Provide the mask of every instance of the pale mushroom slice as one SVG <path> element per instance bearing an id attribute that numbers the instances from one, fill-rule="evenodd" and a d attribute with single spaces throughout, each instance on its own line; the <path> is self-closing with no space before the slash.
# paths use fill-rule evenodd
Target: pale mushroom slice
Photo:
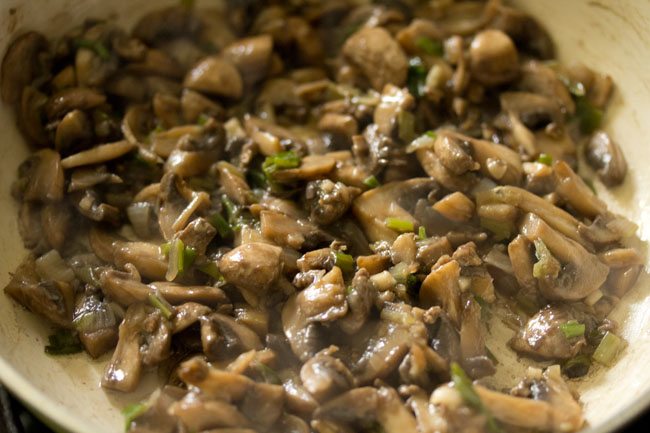
<path id="1" fill-rule="evenodd" d="M 183 82 L 184 87 L 201 92 L 234 99 L 238 99 L 242 97 L 243 93 L 243 81 L 240 73 L 230 60 L 216 56 L 211 56 L 203 59 L 188 72 Z"/>
<path id="2" fill-rule="evenodd" d="M 563 235 L 554 229 L 541 218 L 535 214 L 529 213 L 523 219 L 520 230 L 522 235 L 532 242 L 536 243 L 541 242 L 537 247 L 537 253 L 541 262 L 539 277 L 537 278 L 540 290 L 546 298 L 555 300 L 574 301 L 582 299 L 597 290 L 605 281 L 609 272 L 609 268 L 599 260 L 597 256 L 589 252 L 577 242 Z"/>
<path id="3" fill-rule="evenodd" d="M 117 159 L 127 154 L 135 149 L 135 145 L 127 141 L 120 141 L 113 143 L 103 144 L 67 157 L 61 161 L 61 166 L 65 169 L 69 169 L 89 165 L 94 165 L 103 163 Z"/>

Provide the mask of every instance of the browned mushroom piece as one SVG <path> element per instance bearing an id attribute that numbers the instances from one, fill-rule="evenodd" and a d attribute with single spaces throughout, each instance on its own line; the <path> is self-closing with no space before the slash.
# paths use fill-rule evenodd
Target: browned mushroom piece
<path id="1" fill-rule="evenodd" d="M 484 30 L 477 34 L 472 41 L 470 48 L 470 61 L 473 77 L 486 86 L 494 86 L 503 84 L 512 81 L 517 77 L 519 70 L 518 54 L 515 45 L 508 35 L 498 30 L 489 29 Z"/>
<path id="2" fill-rule="evenodd" d="M 262 79 L 268 74 L 271 63 L 271 57 L 273 50 L 273 38 L 267 34 L 254 37 L 241 39 L 232 43 L 223 49 L 223 56 L 232 62 L 238 68 L 247 87 L 254 85 Z"/>
<path id="3" fill-rule="evenodd" d="M 97 358 L 114 348 L 118 340 L 118 320 L 111 306 L 91 290 L 87 290 L 77 301 L 75 306 L 73 322 L 79 333 L 79 338 L 85 349 L 91 357 Z"/>
<path id="4" fill-rule="evenodd" d="M 260 350 L 263 346 L 257 334 L 249 328 L 237 322 L 232 318 L 222 314 L 214 313 L 200 318 L 201 326 L 201 339 L 203 351 L 211 360 L 232 357 L 251 350 Z"/>
<path id="5" fill-rule="evenodd" d="M 83 110 L 87 110 L 101 105 L 106 102 L 106 96 L 94 89 L 81 87 L 76 87 L 62 90 L 52 95 L 45 107 L 45 112 L 50 119 L 55 119 L 63 116 L 69 112 L 76 109 Z"/>
<path id="6" fill-rule="evenodd" d="M 386 84 L 393 84 L 400 87 L 405 84 L 407 77 L 408 61 L 402 49 L 386 29 L 379 27 L 372 28 L 367 27 L 358 31 L 348 38 L 343 47 L 342 51 L 346 58 L 364 74 L 375 90 L 381 91 Z"/>
<path id="7" fill-rule="evenodd" d="M 201 26 L 200 21 L 193 11 L 184 7 L 179 5 L 155 10 L 141 17 L 134 27 L 133 32 L 134 36 L 142 40 L 147 43 L 152 43 L 159 40 L 176 36 L 180 36 L 196 34 L 199 30 Z"/>
<path id="8" fill-rule="evenodd" d="M 23 94 L 23 89 L 28 86 L 38 77 L 46 72 L 43 68 L 44 66 L 41 62 L 40 55 L 46 51 L 48 47 L 47 41 L 44 36 L 36 32 L 27 32 L 14 40 L 5 54 L 2 63 L 2 70 L 0 79 L 2 99 L 9 104 L 17 104 L 20 100 Z"/>
<path id="9" fill-rule="evenodd" d="M 64 196 L 64 179 L 63 166 L 59 153 L 49 149 L 44 149 L 31 156 L 21 167 L 22 177 L 26 180 L 26 184 L 22 193 L 23 200 L 45 203 L 55 203 L 61 201 Z"/>
<path id="10" fill-rule="evenodd" d="M 19 109 L 17 112 L 17 122 L 20 129 L 30 141 L 39 146 L 47 146 L 50 142 L 50 138 L 45 129 L 43 119 L 48 100 L 47 96 L 31 86 L 24 86 L 19 102 Z"/>
<path id="11" fill-rule="evenodd" d="M 240 73 L 230 61 L 220 57 L 212 56 L 202 60 L 189 71 L 184 80 L 184 86 L 193 90 L 234 99 L 240 99 L 243 93 L 243 82 Z"/>
<path id="12" fill-rule="evenodd" d="M 93 136 L 93 131 L 92 126 L 88 117 L 83 111 L 77 110 L 73 110 L 65 115 L 57 127 L 54 141 L 56 149 L 60 152 L 68 153 L 70 150 L 87 145 Z"/>
<path id="13" fill-rule="evenodd" d="M 144 304 L 138 303 L 129 307 L 124 319 L 119 328 L 119 338 L 117 347 L 105 371 L 102 381 L 102 386 L 109 389 L 125 392 L 131 392 L 138 386 L 144 367 L 157 365 L 169 357 L 171 341 L 171 323 L 164 318 L 160 310 Z"/>
<path id="14" fill-rule="evenodd" d="M 616 186 L 622 184 L 627 173 L 627 163 L 622 151 L 618 144 L 604 131 L 596 131 L 593 135 L 585 148 L 585 154 L 590 165 L 597 173 L 602 182 L 608 186 Z"/>

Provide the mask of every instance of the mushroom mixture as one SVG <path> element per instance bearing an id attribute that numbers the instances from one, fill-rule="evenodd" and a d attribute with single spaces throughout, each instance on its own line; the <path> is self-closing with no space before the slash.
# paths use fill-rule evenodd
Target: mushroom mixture
<path id="1" fill-rule="evenodd" d="M 583 160 L 607 187 L 623 183 L 627 168 L 620 147 L 599 125 L 613 88 L 612 79 L 581 65 L 566 66 L 556 63 L 551 38 L 534 18 L 497 1 L 410 0 L 228 1 L 199 10 L 187 2 L 144 15 L 129 33 L 107 20 L 89 20 L 55 41 L 31 31 L 17 37 L 4 56 L 0 86 L 3 101 L 15 109 L 18 126 L 35 150 L 19 168 L 11 192 L 19 204 L 18 229 L 29 254 L 14 273 L 4 292 L 56 328 L 45 351 L 55 356 L 84 351 L 91 357 L 111 356 L 100 386 L 111 392 L 133 392 L 147 371 L 157 367 L 166 384 L 143 403 L 126 409 L 128 431 L 150 433 L 546 432 L 577 432 L 584 424 L 581 407 L 567 379 L 586 375 L 593 363 L 611 365 L 625 345 L 607 314 L 635 283 L 645 260 L 632 246 L 637 226 L 610 211 L 576 169 Z M 490 387 L 484 379 L 503 367 L 497 358 L 512 350 L 532 366 L 512 389 Z M 489 317 L 496 317 L 514 330 L 507 346 L 487 348 Z"/>

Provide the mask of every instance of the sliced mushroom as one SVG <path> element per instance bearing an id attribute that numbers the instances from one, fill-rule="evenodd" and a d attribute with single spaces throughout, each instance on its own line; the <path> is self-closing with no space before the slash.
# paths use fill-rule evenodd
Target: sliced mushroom
<path id="1" fill-rule="evenodd" d="M 571 339 L 567 339 L 560 326 L 575 319 L 566 308 L 548 306 L 535 314 L 510 342 L 511 347 L 521 355 L 547 360 L 565 360 L 576 356 L 586 342 L 583 337 Z"/>
<path id="2" fill-rule="evenodd" d="M 44 206 L 41 211 L 41 226 L 47 243 L 54 249 L 59 251 L 63 249 L 70 234 L 70 230 L 73 216 L 69 206 L 61 203 L 55 204 L 48 204 Z"/>
<path id="3" fill-rule="evenodd" d="M 222 314 L 214 313 L 210 315 L 201 317 L 201 338 L 203 351 L 211 360 L 232 357 L 251 350 L 260 350 L 264 347 L 256 333 L 247 327 L 237 322 L 232 318 Z"/>
<path id="4" fill-rule="evenodd" d="M 582 299 L 598 289 L 604 282 L 609 272 L 609 268 L 597 259 L 598 257 L 590 253 L 579 244 L 556 231 L 538 216 L 533 214 L 527 214 L 521 225 L 521 232 L 528 240 L 532 242 L 541 240 L 551 253 L 562 265 L 559 275 L 553 276 L 549 274 L 538 279 L 540 290 L 545 297 L 554 300 L 577 300 Z"/>
<path id="5" fill-rule="evenodd" d="M 517 50 L 513 42 L 507 34 L 499 30 L 488 29 L 477 33 L 473 39 L 470 48 L 470 61 L 473 77 L 486 86 L 495 86 L 510 82 L 516 78 L 519 72 L 518 55 Z"/>
<path id="6" fill-rule="evenodd" d="M 50 138 L 45 129 L 43 122 L 43 117 L 48 101 L 47 96 L 34 88 L 30 86 L 25 86 L 20 99 L 19 111 L 17 113 L 17 122 L 20 129 L 30 141 L 39 146 L 47 146 L 50 142 Z"/>
<path id="7" fill-rule="evenodd" d="M 140 274 L 149 279 L 156 281 L 164 280 L 168 266 L 167 262 L 158 245 L 144 242 L 118 242 L 113 243 L 113 251 L 112 255 L 115 265 L 120 268 L 124 269 L 126 264 L 133 264 Z"/>
<path id="8" fill-rule="evenodd" d="M 458 283 L 461 271 L 459 263 L 455 260 L 452 260 L 437 267 L 434 267 L 422 283 L 420 291 L 420 302 L 426 307 L 437 305 L 441 305 L 454 323 L 460 324 L 461 316 L 460 287 Z"/>
<path id="9" fill-rule="evenodd" d="M 148 43 L 153 43 L 168 38 L 195 34 L 199 31 L 201 24 L 198 18 L 191 9 L 179 5 L 155 10 L 141 17 L 134 27 L 133 32 L 134 36 Z"/>
<path id="10" fill-rule="evenodd" d="M 292 295 L 285 303 L 282 309 L 281 318 L 284 333 L 290 343 L 292 351 L 301 361 L 305 362 L 316 354 L 322 347 L 322 341 L 324 336 L 320 324 L 308 321 L 306 316 L 298 306 L 297 295 Z"/>
<path id="11" fill-rule="evenodd" d="M 417 221 L 400 203 L 408 206 L 409 202 L 419 195 L 426 196 L 435 185 L 430 179 L 415 178 L 406 181 L 390 183 L 365 192 L 354 200 L 352 208 L 354 214 L 361 224 L 367 237 L 372 242 L 385 240 L 393 242 L 399 234 L 386 226 L 386 218 L 395 218 L 410 222 L 417 226 Z M 387 202 L 391 205 L 386 206 Z"/>
<path id="12" fill-rule="evenodd" d="M 346 58 L 364 74 L 375 90 L 382 91 L 385 85 L 389 83 L 399 87 L 404 85 L 407 77 L 408 61 L 401 47 L 392 37 L 389 32 L 380 27 L 370 28 L 366 26 L 348 38 L 343 47 L 342 51 Z"/>
<path id="13" fill-rule="evenodd" d="M 330 348 L 322 351 L 317 354 L 303 365 L 300 371 L 301 380 L 306 389 L 319 401 L 325 401 L 335 395 L 348 390 L 352 387 L 355 381 L 352 374 L 341 360 L 332 356 L 336 349 Z"/>
<path id="14" fill-rule="evenodd" d="M 253 37 L 241 39 L 232 43 L 223 49 L 223 56 L 234 64 L 238 68 L 247 87 L 254 85 L 266 76 L 269 70 L 271 62 L 271 57 L 273 50 L 273 38 L 267 34 Z"/>
<path id="15" fill-rule="evenodd" d="M 106 96 L 96 90 L 89 88 L 77 87 L 62 90 L 52 95 L 49 101 L 45 107 L 45 111 L 49 119 L 55 119 L 63 116 L 69 112 L 76 109 L 81 110 L 86 110 L 94 108 L 103 104 L 106 102 Z"/>
<path id="16" fill-rule="evenodd" d="M 297 294 L 296 303 L 302 314 L 308 322 L 330 322 L 342 317 L 347 313 L 348 307 L 345 295 L 345 284 L 342 272 L 339 267 L 334 266 L 328 273 L 317 279 L 304 290 Z"/>
<path id="17" fill-rule="evenodd" d="M 300 167 L 280 170 L 277 171 L 272 174 L 273 179 L 280 182 L 293 182 L 302 180 L 309 181 L 325 177 L 335 168 L 336 160 L 330 156 L 326 155 L 309 155 L 301 159 Z"/>
<path id="18" fill-rule="evenodd" d="M 555 191 L 561 197 L 574 209 L 589 218 L 594 218 L 607 212 L 607 207 L 605 203 L 599 199 L 580 177 L 571 168 L 565 161 L 555 161 L 553 165 L 554 173 L 557 180 L 557 186 Z"/>
<path id="19" fill-rule="evenodd" d="M 387 84 L 383 89 L 382 94 L 381 101 L 375 110 L 373 117 L 374 123 L 377 124 L 379 132 L 386 135 L 391 136 L 394 130 L 398 125 L 398 119 L 401 113 L 412 108 L 415 104 L 415 100 L 411 94 L 406 90 L 391 84 Z"/>
<path id="20" fill-rule="evenodd" d="M 278 212 L 264 210 L 260 214 L 261 231 L 264 237 L 271 240 L 281 246 L 292 248 L 297 250 L 306 249 L 311 249 L 321 244 L 330 242 L 334 239 L 315 225 L 307 220 L 298 220 Z"/>
<path id="21" fill-rule="evenodd" d="M 5 288 L 6 293 L 30 311 L 43 317 L 59 327 L 68 328 L 72 327 L 72 314 L 74 306 L 74 293 L 73 288 L 67 281 L 41 281 L 36 271 L 34 257 L 30 255 L 24 259 Z"/>
<path id="22" fill-rule="evenodd" d="M 171 240 L 177 232 L 183 229 L 189 222 L 194 213 L 209 203 L 209 198 L 207 194 L 201 192 L 197 193 L 191 190 L 179 176 L 171 172 L 164 175 L 160 184 L 159 205 L 158 220 L 161 231 L 166 240 Z"/>
<path id="23" fill-rule="evenodd" d="M 4 56 L 2 63 L 2 72 L 0 77 L 2 98 L 6 103 L 14 105 L 19 102 L 23 94 L 23 89 L 32 83 L 37 77 L 43 73 L 39 59 L 39 55 L 47 50 L 47 41 L 41 34 L 32 31 L 21 35 L 12 42 Z"/>
<path id="24" fill-rule="evenodd" d="M 189 71 L 184 80 L 184 86 L 193 90 L 207 93 L 234 99 L 240 99 L 243 93 L 243 82 L 240 73 L 230 61 L 220 57 L 212 56 L 203 59 Z"/>
<path id="25" fill-rule="evenodd" d="M 188 89 L 184 89 L 181 98 L 181 108 L 183 116 L 186 122 L 191 123 L 196 123 L 201 115 L 209 116 L 220 119 L 224 116 L 224 110 L 220 105 L 198 92 Z"/>
<path id="26" fill-rule="evenodd" d="M 86 145 L 93 136 L 92 127 L 87 115 L 83 112 L 79 110 L 73 110 L 65 115 L 59 124 L 56 130 L 55 141 L 55 148 L 60 152 L 66 152 L 77 147 Z"/>
<path id="27" fill-rule="evenodd" d="M 83 151 L 65 158 L 61 162 L 61 166 L 65 169 L 69 169 L 82 166 L 100 164 L 122 157 L 134 149 L 135 145 L 127 141 L 121 141 L 117 142 L 96 146 L 91 149 Z"/>
<path id="28" fill-rule="evenodd" d="M 616 186 L 622 184 L 627 173 L 627 163 L 621 149 L 617 143 L 611 139 L 609 135 L 603 131 L 596 131 L 593 135 L 585 148 L 585 154 L 590 165 L 597 173 L 602 182 L 608 186 Z"/>
<path id="29" fill-rule="evenodd" d="M 555 101 L 569 114 L 575 113 L 575 104 L 569 92 L 566 87 L 551 68 L 539 61 L 532 60 L 523 64 L 521 68 L 521 77 L 517 86 L 522 90 L 547 96 L 551 98 Z"/>
<path id="30" fill-rule="evenodd" d="M 314 222 L 320 225 L 328 225 L 336 221 L 347 212 L 353 200 L 360 192 L 357 188 L 347 186 L 339 181 L 335 183 L 326 179 L 327 180 L 313 181 L 308 184 L 305 190 L 305 197 L 310 209 L 310 219 Z"/>
<path id="31" fill-rule="evenodd" d="M 79 333 L 79 338 L 85 349 L 91 357 L 97 358 L 116 346 L 118 339 L 118 322 L 114 312 L 110 305 L 100 299 L 98 295 L 87 289 L 87 292 L 77 300 L 77 304 L 74 313 L 74 319 L 75 327 Z"/>
<path id="32" fill-rule="evenodd" d="M 21 177 L 26 178 L 27 183 L 23 193 L 23 199 L 27 201 L 34 201 L 46 203 L 55 203 L 63 200 L 64 188 L 64 183 L 63 164 L 58 153 L 49 149 L 43 149 L 30 157 L 20 169 L 25 171 Z"/>
<path id="33" fill-rule="evenodd" d="M 252 204 L 254 201 L 254 196 L 243 174 L 236 167 L 229 163 L 224 161 L 221 161 L 216 164 L 216 168 L 219 176 L 219 180 L 223 188 L 226 195 L 237 204 L 244 206 Z"/>
<path id="34" fill-rule="evenodd" d="M 251 423 L 240 411 L 237 407 L 224 401 L 216 400 L 202 401 L 199 397 L 189 393 L 184 399 L 171 405 L 168 412 L 182 421 L 185 426 L 193 431 L 208 431 L 211 429 L 221 427 L 248 427 Z"/>
<path id="35" fill-rule="evenodd" d="M 125 392 L 133 391 L 138 385 L 144 366 L 152 366 L 158 364 L 169 356 L 171 343 L 171 323 L 163 317 L 160 310 L 137 302 L 127 310 L 125 318 L 119 328 L 119 338 L 117 347 L 102 379 L 102 387 L 110 389 Z"/>
<path id="36" fill-rule="evenodd" d="M 256 297 L 261 297 L 269 291 L 280 276 L 282 271 L 281 260 L 282 248 L 264 243 L 248 243 L 238 247 L 224 255 L 219 262 L 219 269 L 226 281 L 244 291 L 248 292 Z"/>

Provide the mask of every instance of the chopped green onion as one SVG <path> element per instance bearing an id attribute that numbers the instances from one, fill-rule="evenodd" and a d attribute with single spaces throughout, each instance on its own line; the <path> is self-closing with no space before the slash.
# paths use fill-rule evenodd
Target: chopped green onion
<path id="1" fill-rule="evenodd" d="M 437 133 L 434 131 L 430 130 L 430 131 L 425 132 L 425 135 L 433 139 L 436 139 L 437 137 Z"/>
<path id="2" fill-rule="evenodd" d="M 425 53 L 429 55 L 440 57 L 444 54 L 444 49 L 443 45 L 441 41 L 436 40 L 426 37 L 420 37 L 415 41 L 415 45 L 419 48 Z"/>
<path id="3" fill-rule="evenodd" d="M 222 238 L 230 238 L 232 235 L 232 229 L 230 225 L 223 216 L 219 213 L 215 213 L 210 217 L 209 221 L 217 230 L 217 231 Z"/>
<path id="4" fill-rule="evenodd" d="M 203 126 L 211 119 L 211 117 L 205 114 L 201 113 L 198 117 L 197 122 L 198 125 Z"/>
<path id="5" fill-rule="evenodd" d="M 414 223 L 411 221 L 398 218 L 388 217 L 390 218 L 386 218 L 385 223 L 386 227 L 401 233 L 406 233 L 414 231 Z"/>
<path id="6" fill-rule="evenodd" d="M 484 217 L 480 217 L 480 226 L 485 229 L 493 233 L 497 242 L 502 240 L 509 239 L 515 230 L 514 224 L 510 222 L 506 221 L 497 220 L 492 218 Z"/>
<path id="7" fill-rule="evenodd" d="M 92 51 L 103 60 L 108 60 L 112 57 L 109 51 L 106 47 L 101 41 L 97 41 L 85 39 L 75 39 L 75 47 L 80 48 L 88 49 Z"/>
<path id="8" fill-rule="evenodd" d="M 335 259 L 335 265 L 339 267 L 343 272 L 354 272 L 355 263 L 354 258 L 350 255 L 336 250 L 333 254 Z"/>
<path id="9" fill-rule="evenodd" d="M 420 279 L 414 274 L 408 274 L 406 278 L 406 287 L 409 292 L 414 293 L 418 291 L 420 284 Z"/>
<path id="10" fill-rule="evenodd" d="M 250 169 L 247 173 L 247 180 L 249 184 L 255 188 L 266 189 L 268 185 L 267 179 L 265 175 L 261 170 L 255 169 Z"/>
<path id="11" fill-rule="evenodd" d="M 137 418 L 143 414 L 148 410 L 148 405 L 145 403 L 135 403 L 137 404 L 132 404 L 128 406 L 122 410 L 122 414 L 125 418 L 125 431 L 128 431 L 130 427 L 132 422 Z"/>
<path id="12" fill-rule="evenodd" d="M 203 273 L 208 275 L 218 281 L 225 281 L 224 277 L 220 272 L 217 265 L 213 260 L 209 262 L 197 267 L 198 270 Z"/>
<path id="13" fill-rule="evenodd" d="M 593 106 L 587 98 L 583 97 L 578 97 L 576 100 L 576 115 L 579 121 L 581 130 L 584 134 L 589 134 L 594 132 L 601 124 L 603 116 L 603 111 Z"/>
<path id="14" fill-rule="evenodd" d="M 296 168 L 300 166 L 301 160 L 299 156 L 293 151 L 284 151 L 271 156 L 268 156 L 263 163 L 262 168 L 263 172 L 269 177 L 278 170 Z"/>
<path id="15" fill-rule="evenodd" d="M 541 153 L 543 154 L 540 154 L 537 160 L 537 162 L 544 164 L 548 166 L 551 166 L 553 162 L 553 157 L 550 155 L 545 153 Z"/>
<path id="16" fill-rule="evenodd" d="M 570 378 L 576 378 L 581 377 L 587 374 L 590 368 L 591 364 L 591 360 L 585 355 L 579 355 L 573 358 L 572 358 L 565 362 L 562 366 L 562 373 L 563 373 Z"/>
<path id="17" fill-rule="evenodd" d="M 607 332 L 596 349 L 592 356 L 595 361 L 606 366 L 610 366 L 613 364 L 616 357 L 622 350 L 625 346 L 625 342 L 619 337 L 611 332 Z"/>
<path id="18" fill-rule="evenodd" d="M 363 184 L 372 189 L 377 187 L 381 185 L 380 184 L 376 177 L 373 175 L 372 175 L 363 180 Z"/>
<path id="19" fill-rule="evenodd" d="M 536 239 L 534 242 L 535 250 L 535 254 L 538 261 L 533 265 L 533 276 L 538 279 L 547 278 L 555 278 L 559 275 L 560 267 L 559 263 L 552 254 L 544 242 L 540 239 Z"/>
<path id="20" fill-rule="evenodd" d="M 452 380 L 455 388 L 459 393 L 467 405 L 485 416 L 487 420 L 486 423 L 487 430 L 491 433 L 500 433 L 502 430 L 488 409 L 484 405 L 479 396 L 475 390 L 472 382 L 460 365 L 453 361 L 450 365 L 450 371 Z"/>
<path id="21" fill-rule="evenodd" d="M 414 57 L 409 60 L 408 76 L 407 81 L 408 88 L 411 94 L 415 97 L 420 97 L 424 93 L 425 89 L 425 84 L 427 73 L 428 72 L 422 61 L 419 57 Z"/>
<path id="22" fill-rule="evenodd" d="M 161 311 L 162 315 L 167 319 L 171 318 L 173 314 L 173 306 L 162 297 L 159 293 L 155 292 L 151 292 L 148 296 L 149 303 L 154 307 Z"/>
<path id="23" fill-rule="evenodd" d="M 410 142 L 416 138 L 415 129 L 415 118 L 414 114 L 410 112 L 405 110 L 401 110 L 398 114 L 397 120 L 398 128 L 398 135 L 401 140 L 406 143 Z"/>
<path id="24" fill-rule="evenodd" d="M 173 239 L 170 243 L 161 245 L 161 250 L 163 253 L 167 252 L 168 260 L 168 269 L 166 275 L 167 281 L 173 281 L 178 275 L 182 275 L 193 263 L 197 254 L 195 249 L 191 247 L 186 247 L 181 239 Z"/>
<path id="25" fill-rule="evenodd" d="M 46 345 L 44 350 L 46 354 L 55 356 L 73 354 L 81 352 L 83 348 L 79 340 L 77 335 L 68 330 L 61 329 L 56 331 L 56 332 L 48 337 L 48 345 Z"/>
<path id="26" fill-rule="evenodd" d="M 424 240 L 428 238 L 427 234 L 426 229 L 424 226 L 420 226 L 418 230 L 418 237 L 420 240 Z"/>
<path id="27" fill-rule="evenodd" d="M 574 320 L 571 320 L 567 322 L 560 325 L 561 330 L 567 339 L 570 339 L 584 336 L 585 330 L 586 329 L 585 325 L 578 322 Z"/>

